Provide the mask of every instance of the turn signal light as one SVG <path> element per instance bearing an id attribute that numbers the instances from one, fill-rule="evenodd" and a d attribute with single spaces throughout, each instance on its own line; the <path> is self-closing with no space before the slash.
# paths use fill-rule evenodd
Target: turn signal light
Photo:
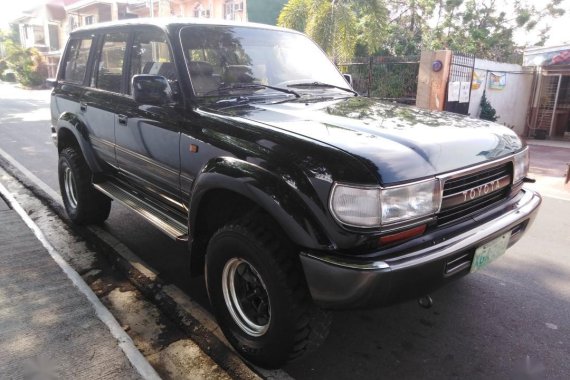
<path id="1" fill-rule="evenodd" d="M 425 224 L 410 229 L 393 234 L 383 236 L 379 238 L 379 244 L 387 244 L 402 240 L 408 239 L 414 237 L 421 235 L 425 232 L 427 225 Z"/>

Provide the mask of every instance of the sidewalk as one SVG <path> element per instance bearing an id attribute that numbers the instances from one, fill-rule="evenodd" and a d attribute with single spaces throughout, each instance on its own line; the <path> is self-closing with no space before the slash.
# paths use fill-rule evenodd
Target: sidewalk
<path id="1" fill-rule="evenodd" d="M 104 315 L 80 285 L 76 286 L 72 280 L 57 263 L 16 211 L 0 196 L 0 379 L 13 379 L 17 378 L 54 380 L 63 378 L 78 379 L 124 379 L 157 378 L 156 374 L 132 344 L 130 339 L 119 341 L 102 320 Z M 131 364 L 136 362 L 136 368 Z"/>
<path id="2" fill-rule="evenodd" d="M 533 140 L 529 139 L 527 143 L 530 149 L 530 164 L 529 177 L 536 179 L 536 183 L 526 185 L 530 188 L 540 192 L 543 196 L 547 196 L 565 200 L 570 200 L 570 183 L 566 184 L 564 183 L 570 160 L 570 141 L 544 140 Z"/>
<path id="3" fill-rule="evenodd" d="M 530 139 L 526 140 L 526 141 L 528 145 L 539 146 L 558 148 L 561 148 L 570 149 L 570 140 L 542 140 Z"/>

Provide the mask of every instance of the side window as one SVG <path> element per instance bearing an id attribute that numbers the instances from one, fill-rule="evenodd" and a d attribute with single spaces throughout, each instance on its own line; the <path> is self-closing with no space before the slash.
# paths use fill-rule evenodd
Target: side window
<path id="1" fill-rule="evenodd" d="M 128 37 L 128 33 L 109 33 L 104 35 L 103 42 L 95 67 L 91 85 L 97 88 L 113 92 L 120 93 L 121 89 L 123 70 L 123 65 Z"/>
<path id="2" fill-rule="evenodd" d="M 177 81 L 177 73 L 169 48 L 166 38 L 163 32 L 156 30 L 150 30 L 146 31 L 136 31 L 131 52 L 131 63 L 129 85 L 129 93 L 131 80 L 134 75 L 141 74 L 151 74 L 163 76 L 170 81 Z"/>
<path id="3" fill-rule="evenodd" d="M 63 80 L 65 81 L 77 83 L 83 83 L 85 76 L 89 54 L 92 42 L 91 37 L 84 39 L 74 39 L 69 41 L 69 46 L 63 67 Z"/>

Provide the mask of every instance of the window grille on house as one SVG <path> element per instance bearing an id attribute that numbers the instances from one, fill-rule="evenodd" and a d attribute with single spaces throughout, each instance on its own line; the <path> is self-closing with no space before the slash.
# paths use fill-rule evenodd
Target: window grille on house
<path id="1" fill-rule="evenodd" d="M 209 18 L 210 16 L 210 10 L 208 9 L 204 9 L 204 7 L 200 4 L 198 4 L 194 9 L 194 17 L 197 18 Z"/>
<path id="2" fill-rule="evenodd" d="M 56 51 L 60 49 L 59 44 L 59 28 L 58 26 L 53 24 L 48 24 L 50 50 L 52 51 Z"/>

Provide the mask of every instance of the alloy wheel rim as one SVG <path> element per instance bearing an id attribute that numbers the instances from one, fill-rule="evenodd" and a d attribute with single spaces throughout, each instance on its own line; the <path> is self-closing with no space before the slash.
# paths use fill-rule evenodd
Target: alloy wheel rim
<path id="1" fill-rule="evenodd" d="M 250 263 L 245 260 L 238 258 L 232 258 L 224 266 L 222 277 L 222 287 L 225 303 L 230 314 L 235 323 L 247 334 L 256 337 L 261 336 L 267 332 L 271 319 L 271 311 L 267 289 L 260 275 Z"/>
<path id="2" fill-rule="evenodd" d="M 70 167 L 65 167 L 64 174 L 64 185 L 65 191 L 69 205 L 73 208 L 77 208 L 77 191 L 74 176 L 72 171 Z"/>

